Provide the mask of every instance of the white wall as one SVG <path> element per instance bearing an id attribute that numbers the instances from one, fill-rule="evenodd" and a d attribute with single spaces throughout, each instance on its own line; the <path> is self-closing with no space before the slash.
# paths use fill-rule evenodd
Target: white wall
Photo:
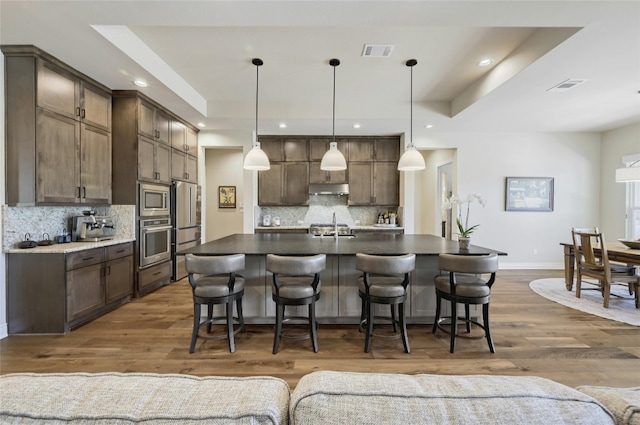
<path id="1" fill-rule="evenodd" d="M 607 241 L 614 241 L 619 238 L 625 238 L 625 209 L 626 183 L 615 183 L 615 169 L 623 167 L 621 160 L 623 156 L 631 154 L 640 154 L 640 124 L 635 124 L 607 132 L 602 134 L 601 155 L 601 168 L 600 183 L 601 187 L 600 210 L 601 220 L 599 224 L 601 230 L 606 236 Z"/>
<path id="2" fill-rule="evenodd" d="M 206 216 L 202 217 L 205 222 L 206 236 L 203 232 L 203 242 L 209 241 L 233 234 L 243 232 L 243 214 L 244 206 L 243 173 L 239 172 L 243 165 L 243 153 L 241 148 L 226 149 L 222 148 L 210 148 L 205 150 L 205 178 L 202 182 L 203 190 L 203 202 L 206 202 Z M 218 197 L 218 186 L 236 186 L 236 208 L 219 208 Z"/>
<path id="3" fill-rule="evenodd" d="M 572 226 L 594 225 L 600 222 L 600 134 L 556 134 L 458 133 L 437 135 L 431 139 L 418 141 L 417 145 L 420 150 L 445 149 L 457 149 L 454 158 L 454 192 L 462 196 L 475 192 L 480 193 L 488 200 L 485 209 L 476 204 L 471 206 L 470 223 L 480 224 L 472 239 L 473 244 L 494 248 L 508 253 L 507 257 L 501 258 L 501 268 L 563 268 L 562 248 L 559 244 L 570 240 L 570 230 Z M 553 212 L 505 212 L 505 180 L 506 176 L 553 177 L 555 185 L 555 207 Z M 425 176 L 412 188 L 406 188 L 417 197 L 426 197 L 426 202 L 416 201 L 423 209 L 434 203 L 429 198 L 435 189 L 435 180 L 430 176 Z"/>
<path id="4" fill-rule="evenodd" d="M 440 213 L 437 209 L 438 201 L 438 167 L 445 164 L 454 162 L 456 154 L 455 149 L 439 149 L 437 150 L 422 151 L 425 160 L 426 170 L 417 173 L 417 178 L 420 183 L 416 188 L 419 192 L 415 195 L 421 200 L 416 206 L 416 212 L 415 234 L 426 234 L 441 235 Z"/>

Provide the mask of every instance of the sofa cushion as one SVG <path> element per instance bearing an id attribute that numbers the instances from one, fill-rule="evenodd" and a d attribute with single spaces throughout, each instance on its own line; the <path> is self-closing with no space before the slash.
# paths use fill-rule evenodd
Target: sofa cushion
<path id="1" fill-rule="evenodd" d="M 91 423 L 112 424 L 119 423 L 188 424 L 202 423 L 218 424 L 288 424 L 289 385 L 283 380 L 271 377 L 230 378 L 226 377 L 200 377 L 176 374 L 112 373 L 96 373 L 41 374 L 23 373 L 0 376 L 0 387 L 2 391 L 0 398 L 0 423 L 36 424 L 45 421 L 52 423 Z"/>
<path id="2" fill-rule="evenodd" d="M 593 398 L 571 388 L 544 378 L 515 376 L 486 376 L 412 375 L 320 371 L 312 373 L 301 378 L 292 395 L 290 406 L 290 421 L 291 425 L 374 424 L 396 425 L 421 424 L 538 424 L 544 425 L 559 424 L 614 424 L 612 415 Z"/>
<path id="3" fill-rule="evenodd" d="M 618 388 L 595 386 L 581 386 L 576 389 L 596 399 L 606 407 L 613 414 L 617 425 L 640 425 L 640 387 L 628 388 Z"/>

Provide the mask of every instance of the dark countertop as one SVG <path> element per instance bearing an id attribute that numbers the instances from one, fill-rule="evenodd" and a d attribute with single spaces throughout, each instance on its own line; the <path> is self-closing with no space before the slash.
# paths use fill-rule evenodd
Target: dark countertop
<path id="1" fill-rule="evenodd" d="M 438 255 L 442 253 L 480 255 L 495 252 L 502 256 L 508 254 L 493 249 L 472 245 L 469 250 L 461 251 L 458 247 L 458 242 L 449 240 L 433 235 L 411 235 L 376 233 L 372 234 L 359 234 L 354 239 L 340 238 L 337 243 L 332 237 L 314 238 L 308 234 L 236 234 L 202 244 L 196 247 L 178 252 L 178 256 L 190 253 L 204 255 L 219 255 L 241 253 L 249 255 L 264 255 L 269 253 L 284 255 L 312 255 L 317 254 L 340 255 L 352 255 L 359 253 L 390 255 L 409 253 L 420 255 Z"/>

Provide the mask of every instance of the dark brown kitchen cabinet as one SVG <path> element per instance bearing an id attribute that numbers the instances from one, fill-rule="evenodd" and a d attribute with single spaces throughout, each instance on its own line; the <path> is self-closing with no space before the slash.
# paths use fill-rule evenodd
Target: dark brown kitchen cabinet
<path id="1" fill-rule="evenodd" d="M 104 247 L 94 248 L 68 253 L 8 253 L 7 273 L 7 313 L 9 334 L 56 333 L 65 333 L 129 301 L 133 291 L 133 241 Z"/>
<path id="2" fill-rule="evenodd" d="M 379 162 L 349 162 L 348 167 L 350 193 L 349 194 L 349 205 L 396 206 L 399 204 L 399 175 L 396 162 Z"/>
<path id="3" fill-rule="evenodd" d="M 197 157 L 197 133 L 192 129 L 179 120 L 172 119 L 171 124 L 171 144 L 172 148 L 191 155 Z"/>
<path id="4" fill-rule="evenodd" d="M 349 161 L 399 161 L 400 146 L 398 137 L 377 137 L 373 138 L 349 139 Z"/>
<path id="5" fill-rule="evenodd" d="M 308 192 L 309 172 L 309 162 L 272 162 L 270 170 L 262 171 L 258 172 L 258 205 L 289 206 L 293 206 L 308 205 L 309 196 Z"/>
<path id="6" fill-rule="evenodd" d="M 259 139 L 261 147 L 271 162 L 301 162 L 309 160 L 309 143 L 307 138 L 284 137 L 266 136 L 261 136 Z"/>
<path id="7" fill-rule="evenodd" d="M 171 147 L 160 142 L 143 137 L 139 137 L 138 142 L 138 180 L 147 181 L 158 183 L 171 184 Z"/>
<path id="8" fill-rule="evenodd" d="M 318 184 L 335 183 L 342 184 L 347 182 L 347 170 L 329 171 L 320 170 L 321 161 L 324 155 L 330 149 L 330 143 L 334 140 L 331 138 L 313 138 L 309 140 L 309 151 L 310 167 L 309 176 L 311 184 Z M 347 162 L 349 157 L 349 144 L 348 139 L 336 139 L 337 147 L 340 152 L 344 155 Z"/>
<path id="9" fill-rule="evenodd" d="M 142 99 L 139 99 L 140 104 L 138 109 L 139 117 L 139 125 L 138 132 L 142 135 L 165 144 L 170 144 L 171 118 L 165 111 Z"/>
<path id="10" fill-rule="evenodd" d="M 342 184 L 347 183 L 347 170 L 325 171 L 320 168 L 322 162 L 318 161 L 314 161 L 309 163 L 309 180 L 310 184 Z"/>
<path id="11" fill-rule="evenodd" d="M 33 46 L 2 46 L 5 57 L 7 186 L 6 199 L 8 205 L 110 204 L 112 199 L 111 169 L 111 91 Z"/>
<path id="12" fill-rule="evenodd" d="M 172 158 L 171 162 L 172 178 L 174 180 L 180 180 L 193 183 L 197 183 L 197 158 L 186 153 L 172 148 Z"/>

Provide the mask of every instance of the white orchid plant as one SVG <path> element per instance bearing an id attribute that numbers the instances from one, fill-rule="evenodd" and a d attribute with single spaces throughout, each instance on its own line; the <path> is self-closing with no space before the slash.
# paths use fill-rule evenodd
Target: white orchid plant
<path id="1" fill-rule="evenodd" d="M 477 193 L 472 193 L 463 198 L 456 195 L 453 195 L 445 201 L 443 208 L 448 209 L 452 209 L 454 205 L 458 205 L 458 215 L 456 222 L 459 232 L 459 236 L 467 238 L 472 234 L 479 225 L 477 224 L 469 227 L 469 222 L 470 204 L 477 202 L 483 207 L 485 206 L 486 202 L 483 196 Z M 463 219 L 463 211 L 465 210 L 464 220 Z"/>

